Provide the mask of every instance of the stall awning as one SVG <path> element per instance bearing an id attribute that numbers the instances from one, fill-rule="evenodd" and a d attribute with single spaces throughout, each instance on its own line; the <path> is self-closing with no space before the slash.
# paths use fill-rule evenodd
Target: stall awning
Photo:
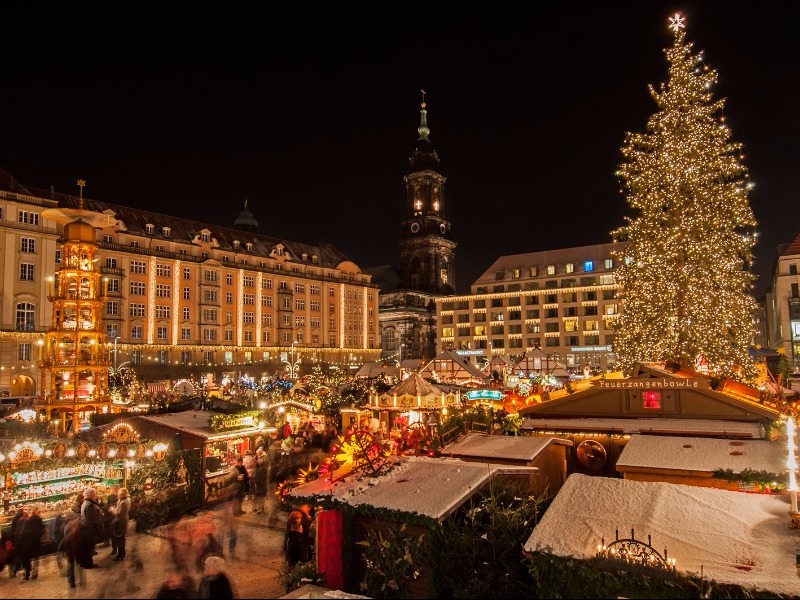
<path id="1" fill-rule="evenodd" d="M 166 385 L 157 383 L 147 383 L 147 389 L 148 393 L 153 394 L 163 393 L 167 391 Z"/>

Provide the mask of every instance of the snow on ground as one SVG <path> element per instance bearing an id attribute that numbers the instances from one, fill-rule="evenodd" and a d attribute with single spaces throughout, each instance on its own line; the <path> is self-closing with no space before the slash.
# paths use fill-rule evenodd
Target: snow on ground
<path id="1" fill-rule="evenodd" d="M 392 458 L 397 463 L 383 475 L 373 478 L 361 470 L 331 484 L 327 479 L 321 478 L 294 488 L 289 494 L 293 497 L 327 496 L 354 506 L 363 505 L 418 514 L 439 520 L 445 517 L 497 473 L 524 470 L 529 468 L 470 462 L 454 459 L 401 456 Z"/>
<path id="2" fill-rule="evenodd" d="M 614 540 L 615 529 L 619 529 L 620 538 L 628 537 L 633 527 L 637 539 L 646 541 L 649 533 L 652 537 L 652 545 L 661 553 L 667 548 L 669 557 L 675 557 L 678 571 L 700 573 L 702 567 L 706 579 L 787 594 L 800 595 L 800 584 L 795 565 L 795 548 L 800 539 L 800 532 L 790 528 L 789 503 L 787 498 L 657 482 L 643 482 L 573 474 L 568 479 L 525 544 L 527 551 L 549 549 L 554 555 L 587 558 L 594 557 L 602 537 L 608 543 Z"/>
<path id="3" fill-rule="evenodd" d="M 635 434 L 631 436 L 617 462 L 617 467 L 648 467 L 712 472 L 717 469 L 730 469 L 738 473 L 748 468 L 757 471 L 765 471 L 775 474 L 782 474 L 786 471 L 787 451 L 785 443 L 756 440 L 738 440 L 642 435 Z"/>

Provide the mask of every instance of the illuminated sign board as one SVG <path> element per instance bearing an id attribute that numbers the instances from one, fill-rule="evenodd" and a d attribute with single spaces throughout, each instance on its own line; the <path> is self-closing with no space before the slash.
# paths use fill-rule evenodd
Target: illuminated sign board
<path id="1" fill-rule="evenodd" d="M 466 393 L 467 400 L 477 400 L 481 399 L 494 400 L 501 400 L 503 396 L 502 392 L 497 390 L 471 390 Z"/>
<path id="2" fill-rule="evenodd" d="M 572 352 L 595 352 L 612 351 L 612 345 L 606 345 L 604 346 L 581 346 L 571 347 L 570 350 Z"/>
<path id="3" fill-rule="evenodd" d="M 698 378 L 641 378 L 639 379 L 603 379 L 592 381 L 592 386 L 596 388 L 607 389 L 643 389 L 647 390 L 660 389 L 710 389 L 710 383 L 708 379 Z"/>
<path id="4" fill-rule="evenodd" d="M 456 354 L 463 356 L 484 355 L 484 351 L 482 350 L 458 350 L 457 349 Z"/>

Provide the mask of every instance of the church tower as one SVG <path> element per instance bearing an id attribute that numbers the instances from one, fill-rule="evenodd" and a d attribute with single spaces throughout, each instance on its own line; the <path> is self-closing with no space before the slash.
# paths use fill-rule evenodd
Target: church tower
<path id="1" fill-rule="evenodd" d="M 420 115 L 419 138 L 409 161 L 409 168 L 404 178 L 406 189 L 406 199 L 399 245 L 401 287 L 439 295 L 455 294 L 455 277 L 454 250 L 457 243 L 450 238 L 451 224 L 446 218 L 444 186 L 446 179 L 439 171 L 440 159 L 429 139 L 430 131 L 428 127 L 425 94 L 423 89 Z"/>

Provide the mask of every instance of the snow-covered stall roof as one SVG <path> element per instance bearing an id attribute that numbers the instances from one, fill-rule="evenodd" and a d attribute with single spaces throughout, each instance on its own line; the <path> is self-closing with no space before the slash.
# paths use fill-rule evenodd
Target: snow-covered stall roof
<path id="1" fill-rule="evenodd" d="M 504 465 L 467 462 L 456 459 L 399 456 L 391 458 L 397 463 L 384 474 L 377 477 L 366 476 L 363 472 L 351 475 L 332 484 L 323 477 L 292 489 L 289 495 L 297 498 L 327 497 L 354 506 L 363 505 L 409 513 L 415 513 L 441 521 L 498 474 L 530 474 L 539 471 L 533 467 L 511 467 Z"/>
<path id="2" fill-rule="evenodd" d="M 479 433 L 470 433 L 442 449 L 442 454 L 460 457 L 468 457 L 492 459 L 504 459 L 530 461 L 534 460 L 538 454 L 551 444 L 566 445 L 572 446 L 571 441 L 549 437 L 519 436 L 508 436 L 490 435 Z"/>
<path id="3" fill-rule="evenodd" d="M 719 469 L 731 469 L 735 474 L 747 469 L 782 475 L 786 470 L 787 453 L 785 444 L 761 440 L 733 441 L 726 439 L 641 435 L 631 435 L 616 464 L 617 468 L 622 467 L 640 467 L 710 472 Z"/>
<path id="4" fill-rule="evenodd" d="M 388 376 L 399 376 L 399 367 L 394 364 L 388 364 L 384 361 L 372 361 L 370 362 L 366 362 L 359 368 L 355 374 L 356 378 L 362 377 L 365 378 L 375 378 L 383 375 Z"/>
<path id="5" fill-rule="evenodd" d="M 788 499 L 772 495 L 748 494 L 710 488 L 655 482 L 645 482 L 572 474 L 567 480 L 524 546 L 526 551 L 545 550 L 559 556 L 571 556 L 582 559 L 594 557 L 601 538 L 608 542 L 613 540 L 615 529 L 619 529 L 621 538 L 628 537 L 633 527 L 637 539 L 646 541 L 649 533 L 652 537 L 652 545 L 661 553 L 666 546 L 669 556 L 675 558 L 678 572 L 702 573 L 708 579 L 786 594 L 800 594 L 800 585 L 795 566 L 795 549 L 798 539 L 797 531 L 789 528 Z"/>
<path id="6" fill-rule="evenodd" d="M 722 436 L 761 439 L 766 435 L 763 426 L 756 422 L 718 420 L 710 419 L 685 419 L 609 418 L 527 418 L 521 426 L 521 430 L 552 431 L 604 431 L 627 434 L 642 433 L 667 434 L 679 432 L 685 435 L 717 435 Z"/>

